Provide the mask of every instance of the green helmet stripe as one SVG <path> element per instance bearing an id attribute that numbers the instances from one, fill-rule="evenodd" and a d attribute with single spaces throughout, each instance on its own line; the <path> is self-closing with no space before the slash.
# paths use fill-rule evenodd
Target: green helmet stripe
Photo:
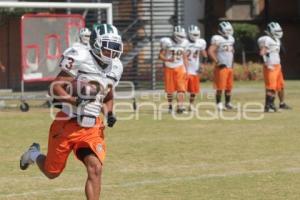
<path id="1" fill-rule="evenodd" d="M 112 27 L 108 24 L 106 25 L 107 31 L 107 33 L 113 33 Z"/>

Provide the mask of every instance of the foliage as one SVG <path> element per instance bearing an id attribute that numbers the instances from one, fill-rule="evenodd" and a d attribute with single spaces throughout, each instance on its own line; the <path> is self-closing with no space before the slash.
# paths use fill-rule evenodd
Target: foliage
<path id="1" fill-rule="evenodd" d="M 21 16 L 26 13 L 35 12 L 37 11 L 37 9 L 29 8 L 15 8 L 17 9 L 11 8 L 0 8 L 0 15 L 3 16 Z"/>
<path id="2" fill-rule="evenodd" d="M 234 32 L 234 36 L 236 40 L 236 50 L 239 51 L 243 50 L 248 51 L 254 51 L 256 47 L 256 39 L 259 33 L 259 29 L 257 25 L 250 24 L 244 23 L 235 23 L 233 24 Z"/>
<path id="3" fill-rule="evenodd" d="M 248 62 L 246 66 L 236 63 L 234 65 L 234 80 L 240 81 L 255 80 L 263 80 L 263 68 L 261 64 L 259 63 Z M 205 67 L 205 69 L 201 75 L 201 81 L 208 81 L 206 80 L 212 81 L 213 79 L 213 73 L 214 67 L 211 65 L 209 65 Z"/>

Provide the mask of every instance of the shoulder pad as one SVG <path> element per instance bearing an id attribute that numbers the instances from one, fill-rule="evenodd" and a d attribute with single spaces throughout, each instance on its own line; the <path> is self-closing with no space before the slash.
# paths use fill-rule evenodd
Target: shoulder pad
<path id="1" fill-rule="evenodd" d="M 161 48 L 166 49 L 164 48 L 168 48 L 172 46 L 172 42 L 171 38 L 165 37 L 164 37 L 160 39 L 160 42 Z"/>
<path id="2" fill-rule="evenodd" d="M 81 67 L 84 62 L 88 62 L 91 58 L 91 56 L 89 50 L 86 46 L 84 47 L 76 43 L 64 51 L 62 59 L 60 62 L 59 66 L 61 67 L 61 70 L 63 70 L 68 73 L 72 76 L 76 76 L 78 71 Z"/>
<path id="3" fill-rule="evenodd" d="M 82 62 L 90 58 L 90 53 L 88 47 L 81 45 L 83 44 L 78 43 L 74 43 L 73 45 L 64 51 L 63 55 L 66 57 L 70 57 L 74 59 L 74 60 L 78 62 Z"/>
<path id="4" fill-rule="evenodd" d="M 206 41 L 203 39 L 197 39 L 196 41 L 196 45 L 200 47 L 201 48 L 205 49 L 206 47 Z"/>
<path id="5" fill-rule="evenodd" d="M 211 39 L 211 44 L 217 45 L 222 41 L 223 37 L 219 35 L 213 35 Z"/>
<path id="6" fill-rule="evenodd" d="M 267 45 L 266 44 L 270 39 L 270 37 L 265 35 L 266 36 L 263 36 L 259 37 L 257 41 L 259 46 L 260 47 Z"/>

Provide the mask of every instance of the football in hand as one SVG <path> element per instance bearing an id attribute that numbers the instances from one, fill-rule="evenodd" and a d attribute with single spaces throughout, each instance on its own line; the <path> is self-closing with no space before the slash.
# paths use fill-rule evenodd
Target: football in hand
<path id="1" fill-rule="evenodd" d="M 80 80 L 74 79 L 71 83 L 67 85 L 66 89 L 67 93 L 73 96 L 78 96 L 87 98 L 89 97 L 94 98 L 101 90 L 101 86 L 98 82 L 94 81 Z"/>

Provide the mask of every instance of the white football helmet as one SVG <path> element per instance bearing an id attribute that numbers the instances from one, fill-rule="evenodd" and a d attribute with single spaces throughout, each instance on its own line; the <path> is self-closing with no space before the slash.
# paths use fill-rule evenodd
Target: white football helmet
<path id="1" fill-rule="evenodd" d="M 91 32 L 88 28 L 81 28 L 79 32 L 79 38 L 81 43 L 85 45 L 88 45 L 89 43 Z"/>
<path id="2" fill-rule="evenodd" d="M 123 51 L 123 45 L 121 37 L 116 27 L 110 24 L 95 24 L 93 27 L 92 33 L 90 39 L 90 45 L 92 49 L 92 52 L 95 57 L 101 61 L 106 64 L 110 64 L 114 58 L 120 58 L 121 55 Z"/>
<path id="3" fill-rule="evenodd" d="M 283 34 L 283 32 L 281 26 L 280 27 L 279 23 L 275 22 L 270 22 L 267 26 L 267 28 L 266 33 L 272 37 L 277 38 L 275 39 L 279 39 L 282 38 Z"/>
<path id="4" fill-rule="evenodd" d="M 175 26 L 174 29 L 174 34 L 173 32 L 174 39 L 177 43 L 181 43 L 186 37 L 186 32 L 184 28 L 179 25 L 177 26 Z"/>
<path id="5" fill-rule="evenodd" d="M 201 33 L 199 28 L 198 27 L 194 25 L 190 25 L 188 28 L 188 36 L 191 41 L 195 41 L 200 38 Z"/>
<path id="6" fill-rule="evenodd" d="M 221 35 L 226 37 L 231 36 L 233 35 L 234 31 L 232 26 L 231 23 L 227 22 L 228 21 L 224 21 L 220 23 L 219 22 L 218 31 Z"/>

